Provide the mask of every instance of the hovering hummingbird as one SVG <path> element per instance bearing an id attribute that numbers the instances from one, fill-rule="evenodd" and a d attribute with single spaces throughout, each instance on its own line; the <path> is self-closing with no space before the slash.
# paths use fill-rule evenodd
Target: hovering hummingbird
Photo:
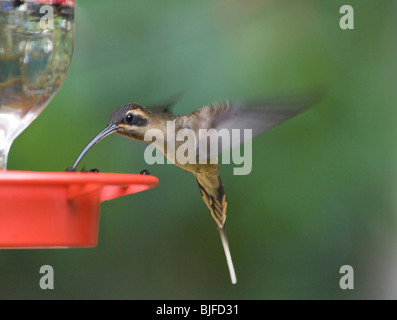
<path id="1" fill-rule="evenodd" d="M 123 136 L 139 141 L 148 142 L 153 141 L 145 141 L 145 133 L 152 129 L 160 129 L 166 140 L 167 134 L 167 123 L 172 122 L 176 131 L 183 129 L 191 129 L 195 134 L 196 140 L 191 147 L 196 149 L 200 144 L 199 129 L 214 129 L 218 131 L 224 129 L 230 132 L 234 129 L 251 129 L 254 137 L 270 129 L 293 116 L 305 110 L 308 105 L 308 101 L 297 103 L 248 103 L 236 101 L 224 101 L 210 104 L 186 115 L 177 115 L 170 112 L 170 108 L 173 103 L 168 103 L 151 108 L 146 108 L 138 103 L 130 103 L 123 106 L 114 111 L 110 119 L 108 126 L 93 138 L 80 154 L 72 167 L 74 171 L 82 158 L 95 144 L 108 135 L 114 132 Z M 219 173 L 217 158 L 220 152 L 225 151 L 221 144 L 215 152 L 205 152 L 206 162 L 198 161 L 200 154 L 196 154 L 197 160 L 193 163 L 181 163 L 169 154 L 169 149 L 166 144 L 153 142 L 168 159 L 172 158 L 174 164 L 191 173 L 195 176 L 203 199 L 216 223 L 221 239 L 227 262 L 232 283 L 236 284 L 237 280 L 229 248 L 225 227 L 226 211 L 227 205 L 225 191 Z M 230 148 L 236 147 L 236 143 L 231 142 Z M 176 142 L 176 148 L 184 141 Z M 245 142 L 239 139 L 237 145 Z"/>

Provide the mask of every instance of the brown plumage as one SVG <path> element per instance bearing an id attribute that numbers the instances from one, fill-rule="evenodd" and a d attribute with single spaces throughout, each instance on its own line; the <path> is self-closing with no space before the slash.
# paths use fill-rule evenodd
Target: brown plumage
<path id="1" fill-rule="evenodd" d="M 219 228 L 223 228 L 226 218 L 226 210 L 227 206 L 226 197 L 222 182 L 219 174 L 217 165 L 212 165 L 212 167 L 209 171 L 199 172 L 194 174 L 198 183 L 199 188 L 204 201 L 209 209 L 214 220 Z"/>

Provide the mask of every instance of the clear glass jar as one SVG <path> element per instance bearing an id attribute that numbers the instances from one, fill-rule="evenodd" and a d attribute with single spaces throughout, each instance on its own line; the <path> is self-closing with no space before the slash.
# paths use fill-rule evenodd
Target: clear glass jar
<path id="1" fill-rule="evenodd" d="M 74 0 L 52 0 L 20 1 L 0 0 L 0 169 L 6 170 L 9 149 L 13 141 L 40 113 L 48 104 L 62 85 L 68 70 L 73 52 L 74 40 Z"/>

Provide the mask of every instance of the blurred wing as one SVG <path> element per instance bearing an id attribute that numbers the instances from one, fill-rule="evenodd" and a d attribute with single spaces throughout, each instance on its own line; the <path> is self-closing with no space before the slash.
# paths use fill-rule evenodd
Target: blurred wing
<path id="1" fill-rule="evenodd" d="M 224 101 L 219 103 L 214 103 L 208 106 L 201 108 L 189 116 L 188 126 L 194 130 L 196 134 L 196 152 L 200 159 L 209 159 L 215 157 L 220 153 L 233 148 L 267 131 L 286 120 L 308 108 L 309 102 L 282 104 L 264 104 L 259 103 L 253 104 L 249 104 L 237 101 L 235 102 Z M 199 129 L 207 129 L 206 133 Z"/>
<path id="2" fill-rule="evenodd" d="M 152 106 L 148 106 L 148 108 L 151 112 L 156 113 L 172 113 L 171 111 L 171 107 L 178 101 L 182 94 L 183 93 L 179 93 L 163 101 Z"/>

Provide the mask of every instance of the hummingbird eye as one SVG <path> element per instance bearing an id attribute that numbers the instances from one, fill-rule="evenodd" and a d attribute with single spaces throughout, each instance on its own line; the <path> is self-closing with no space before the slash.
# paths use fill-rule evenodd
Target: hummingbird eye
<path id="1" fill-rule="evenodd" d="M 133 115 L 130 113 L 129 112 L 126 116 L 126 118 L 125 118 L 127 123 L 131 123 L 133 120 Z"/>

